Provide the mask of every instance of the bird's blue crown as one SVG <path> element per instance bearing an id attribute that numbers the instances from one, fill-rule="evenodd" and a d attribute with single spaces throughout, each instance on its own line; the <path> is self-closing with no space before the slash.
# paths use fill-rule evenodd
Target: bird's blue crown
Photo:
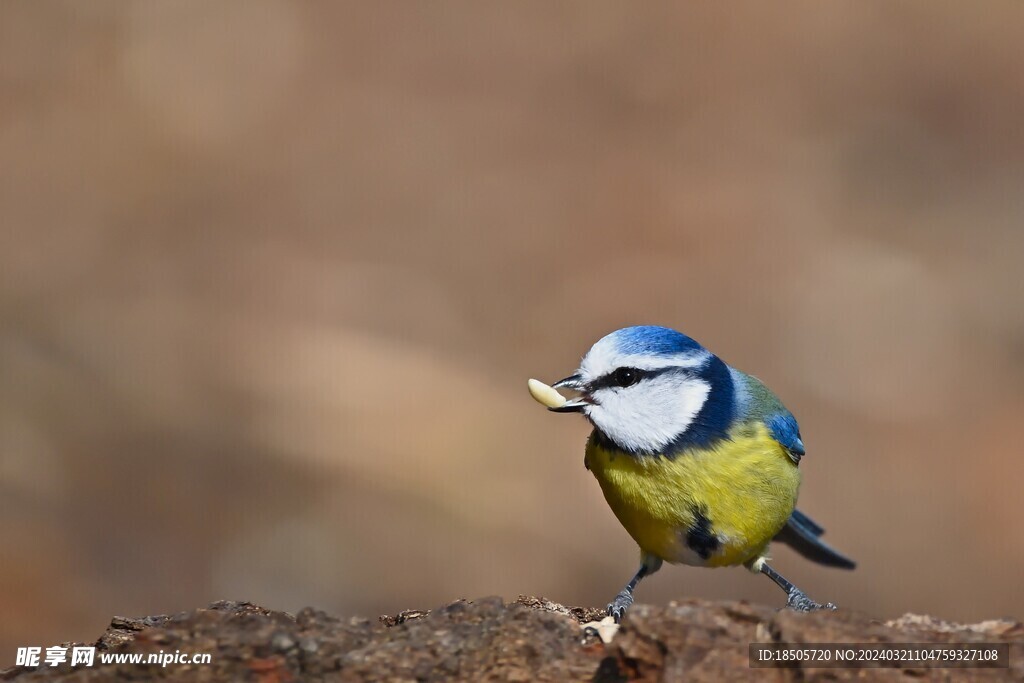
<path id="1" fill-rule="evenodd" d="M 661 326 L 646 325 L 622 328 L 608 335 L 609 340 L 613 342 L 618 351 L 624 354 L 670 356 L 684 353 L 701 351 L 705 350 L 703 346 L 693 339 L 673 329 Z"/>

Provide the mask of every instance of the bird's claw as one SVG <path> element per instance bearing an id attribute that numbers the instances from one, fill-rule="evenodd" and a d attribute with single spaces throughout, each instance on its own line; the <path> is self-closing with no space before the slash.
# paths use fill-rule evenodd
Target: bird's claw
<path id="1" fill-rule="evenodd" d="M 820 604 L 812 600 L 805 593 L 795 588 L 788 594 L 787 607 L 795 611 L 806 612 L 825 609 L 826 610 L 835 610 L 838 608 L 832 603 Z"/>
<path id="2" fill-rule="evenodd" d="M 626 611 L 633 603 L 634 599 L 631 593 L 624 591 L 618 594 L 612 602 L 607 605 L 607 614 L 614 619 L 615 623 L 619 623 Z"/>

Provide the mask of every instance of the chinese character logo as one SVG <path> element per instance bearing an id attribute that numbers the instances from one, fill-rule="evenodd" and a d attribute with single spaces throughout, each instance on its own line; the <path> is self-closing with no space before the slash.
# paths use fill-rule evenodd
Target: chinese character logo
<path id="1" fill-rule="evenodd" d="M 20 647 L 17 649 L 16 666 L 35 667 L 40 664 L 40 659 L 41 647 Z"/>

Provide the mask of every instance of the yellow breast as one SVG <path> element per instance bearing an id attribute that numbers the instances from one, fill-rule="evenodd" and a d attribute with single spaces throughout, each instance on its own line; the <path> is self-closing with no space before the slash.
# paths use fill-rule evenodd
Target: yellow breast
<path id="1" fill-rule="evenodd" d="M 800 483 L 800 470 L 763 424 L 753 424 L 734 430 L 727 439 L 706 450 L 684 452 L 671 459 L 661 456 L 633 456 L 599 445 L 593 435 L 587 445 L 586 464 L 597 479 L 612 510 L 643 551 L 670 562 L 709 566 L 736 565 L 758 557 L 784 525 L 795 506 Z"/>

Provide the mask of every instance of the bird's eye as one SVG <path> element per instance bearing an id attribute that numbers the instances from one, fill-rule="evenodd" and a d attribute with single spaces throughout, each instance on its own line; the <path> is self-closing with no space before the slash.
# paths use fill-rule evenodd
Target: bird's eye
<path id="1" fill-rule="evenodd" d="M 637 383 L 641 378 L 641 372 L 634 368 L 622 367 L 615 370 L 612 374 L 611 378 L 614 386 L 623 387 L 631 386 Z"/>

